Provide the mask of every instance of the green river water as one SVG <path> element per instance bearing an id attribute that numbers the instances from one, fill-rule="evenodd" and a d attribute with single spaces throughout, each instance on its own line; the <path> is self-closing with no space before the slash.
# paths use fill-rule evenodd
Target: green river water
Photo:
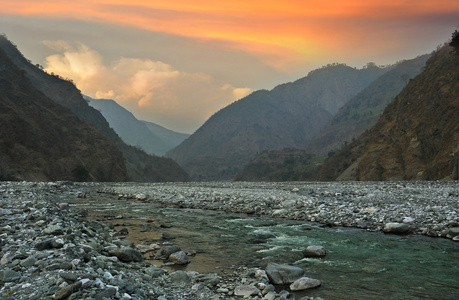
<path id="1" fill-rule="evenodd" d="M 321 280 L 323 286 L 295 295 L 320 297 L 327 299 L 459 299 L 459 243 L 446 239 L 417 236 L 402 236 L 390 235 L 353 228 L 328 228 L 316 223 L 284 220 L 215 211 L 167 208 L 148 203 L 117 201 L 110 199 L 87 199 L 83 202 L 78 200 L 79 205 L 89 208 L 91 216 L 105 220 L 110 215 L 109 221 L 115 224 L 117 229 L 127 227 L 130 233 L 127 238 L 138 243 L 161 242 L 161 235 L 166 232 L 176 237 L 172 242 L 186 252 L 196 251 L 196 255 L 191 257 L 192 262 L 183 269 L 197 271 L 202 273 L 227 272 L 232 265 L 243 265 L 254 267 L 263 267 L 269 262 L 285 263 L 303 267 L 306 276 Z M 328 251 L 325 258 L 303 258 L 301 252 L 309 245 L 321 245 Z M 161 267 L 162 261 L 152 261 Z M 123 219 L 113 218 L 122 214 Z"/>

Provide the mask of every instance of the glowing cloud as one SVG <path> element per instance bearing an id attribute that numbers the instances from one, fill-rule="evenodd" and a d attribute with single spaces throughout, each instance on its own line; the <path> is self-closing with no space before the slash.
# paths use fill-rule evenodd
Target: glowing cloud
<path id="1" fill-rule="evenodd" d="M 360 0 L 339 1 L 331 0 L 316 1 L 310 0 L 288 0 L 282 1 L 266 0 L 260 1 L 224 0 L 220 1 L 200 0 L 189 1 L 181 0 L 170 1 L 156 0 L 82 0 L 78 1 L 30 0 L 0 0 L 3 13 L 20 15 L 78 19 L 94 22 L 115 23 L 155 31 L 201 39 L 226 41 L 225 45 L 239 51 L 247 51 L 279 69 L 293 68 L 299 61 L 319 59 L 325 55 L 335 53 L 342 49 L 348 53 L 353 47 L 355 56 L 361 56 L 360 44 L 373 36 L 377 31 L 379 43 L 372 47 L 383 47 L 386 51 L 402 39 L 414 34 L 420 25 L 426 26 L 429 22 L 436 23 L 454 19 L 459 15 L 459 2 L 455 0 L 409 0 L 405 1 L 393 0 L 376 1 Z"/>
<path id="2" fill-rule="evenodd" d="M 172 129 L 187 132 L 192 132 L 208 118 L 212 113 L 245 96 L 253 90 L 246 88 L 237 88 L 227 84 L 219 84 L 209 75 L 202 73 L 190 73 L 182 72 L 165 63 L 146 59 L 130 58 L 123 57 L 106 65 L 99 53 L 83 44 L 72 45 L 63 41 L 52 42 L 44 41 L 46 45 L 60 53 L 46 57 L 45 70 L 73 80 L 79 89 L 89 96 L 95 98 L 108 98 L 113 99 L 130 111 L 140 119 L 152 120 Z"/>

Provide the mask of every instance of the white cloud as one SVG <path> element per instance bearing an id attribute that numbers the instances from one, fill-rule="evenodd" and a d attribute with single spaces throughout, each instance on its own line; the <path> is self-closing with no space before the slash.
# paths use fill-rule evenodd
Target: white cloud
<path id="1" fill-rule="evenodd" d="M 215 112 L 233 102 L 249 94 L 252 90 L 248 88 L 239 88 L 231 85 L 218 82 L 208 74 L 202 73 L 190 73 L 177 70 L 172 66 L 163 62 L 144 59 L 122 57 L 107 64 L 103 62 L 103 57 L 96 51 L 83 44 L 72 45 L 63 41 L 52 42 L 44 41 L 45 45 L 59 53 L 46 57 L 45 69 L 66 78 L 71 78 L 82 92 L 93 98 L 108 98 L 113 99 L 130 111 L 138 118 L 158 123 L 171 129 L 187 132 L 193 132 L 209 117 Z"/>

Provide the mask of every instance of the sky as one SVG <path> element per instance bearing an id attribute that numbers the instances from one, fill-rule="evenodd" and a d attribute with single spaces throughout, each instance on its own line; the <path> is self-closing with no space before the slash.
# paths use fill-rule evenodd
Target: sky
<path id="1" fill-rule="evenodd" d="M 307 75 L 310 71 L 330 63 L 345 63 L 353 67 L 361 68 L 369 62 L 385 65 L 431 52 L 450 39 L 452 32 L 459 28 L 459 0 L 283 0 L 243 0 L 128 0 L 0 0 L 0 33 L 5 34 L 32 63 L 42 65 L 47 71 L 72 79 L 82 93 L 93 98 L 113 99 L 130 111 L 139 119 L 150 121 L 179 132 L 193 133 L 214 113 L 255 90 L 273 88 L 277 85 L 295 80 Z"/>

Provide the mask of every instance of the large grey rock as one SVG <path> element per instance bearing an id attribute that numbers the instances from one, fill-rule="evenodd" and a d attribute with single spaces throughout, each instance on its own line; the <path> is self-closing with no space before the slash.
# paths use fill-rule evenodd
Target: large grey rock
<path id="1" fill-rule="evenodd" d="M 321 283 L 319 280 L 310 278 L 308 277 L 301 277 L 293 282 L 290 286 L 290 290 L 295 291 L 305 290 L 308 289 L 317 287 L 321 285 Z"/>
<path id="2" fill-rule="evenodd" d="M 120 247 L 122 248 L 109 249 L 109 254 L 117 257 L 120 261 L 127 262 L 138 262 L 143 261 L 143 257 L 140 251 L 137 250 L 132 248 L 126 247 Z"/>
<path id="3" fill-rule="evenodd" d="M 160 251 L 161 255 L 162 255 L 167 258 L 173 253 L 180 251 L 181 251 L 181 248 L 175 245 L 170 245 L 172 246 L 166 246 L 162 247 Z"/>
<path id="4" fill-rule="evenodd" d="M 302 268 L 285 264 L 269 263 L 266 268 L 266 272 L 271 283 L 279 285 L 290 284 L 304 275 L 304 271 Z"/>
<path id="5" fill-rule="evenodd" d="M 191 278 L 190 277 L 186 272 L 182 271 L 176 271 L 171 274 L 170 277 L 173 283 L 185 284 L 191 282 Z"/>
<path id="6" fill-rule="evenodd" d="M 37 258 L 36 260 L 35 256 L 32 255 L 30 256 L 22 261 L 21 261 L 20 265 L 23 267 L 29 268 L 33 266 L 37 261 Z"/>
<path id="7" fill-rule="evenodd" d="M 79 290 L 79 289 L 82 285 L 82 281 L 78 281 L 59 290 L 54 294 L 53 299 L 56 300 L 65 299 L 69 297 L 72 294 Z"/>
<path id="8" fill-rule="evenodd" d="M 21 273 L 15 271 L 10 269 L 7 269 L 0 271 L 0 281 L 5 282 L 10 282 L 18 280 L 21 278 Z"/>
<path id="9" fill-rule="evenodd" d="M 64 232 L 63 228 L 59 225 L 51 225 L 49 226 L 43 230 L 43 233 L 46 235 L 62 235 Z"/>
<path id="10" fill-rule="evenodd" d="M 448 232 L 447 233 L 447 237 L 449 238 L 453 238 L 457 236 L 459 236 L 459 227 L 452 227 L 454 228 L 449 228 Z"/>
<path id="11" fill-rule="evenodd" d="M 310 245 L 312 246 L 308 246 L 302 253 L 304 258 L 305 257 L 323 257 L 326 255 L 326 251 L 324 247 L 315 245 Z"/>
<path id="12" fill-rule="evenodd" d="M 190 263 L 190 260 L 186 254 L 182 251 L 179 251 L 174 253 L 169 256 L 169 260 L 176 264 L 182 265 Z"/>
<path id="13" fill-rule="evenodd" d="M 411 229 L 410 225 L 409 225 L 405 223 L 399 223 L 393 222 L 395 223 L 389 223 L 385 224 L 383 231 L 385 233 L 400 234 L 404 234 L 408 233 Z"/>
<path id="14" fill-rule="evenodd" d="M 260 290 L 256 287 L 252 285 L 239 285 L 241 286 L 237 286 L 234 291 L 234 295 L 244 297 L 248 297 L 256 295 L 258 295 L 259 292 L 260 294 Z"/>

